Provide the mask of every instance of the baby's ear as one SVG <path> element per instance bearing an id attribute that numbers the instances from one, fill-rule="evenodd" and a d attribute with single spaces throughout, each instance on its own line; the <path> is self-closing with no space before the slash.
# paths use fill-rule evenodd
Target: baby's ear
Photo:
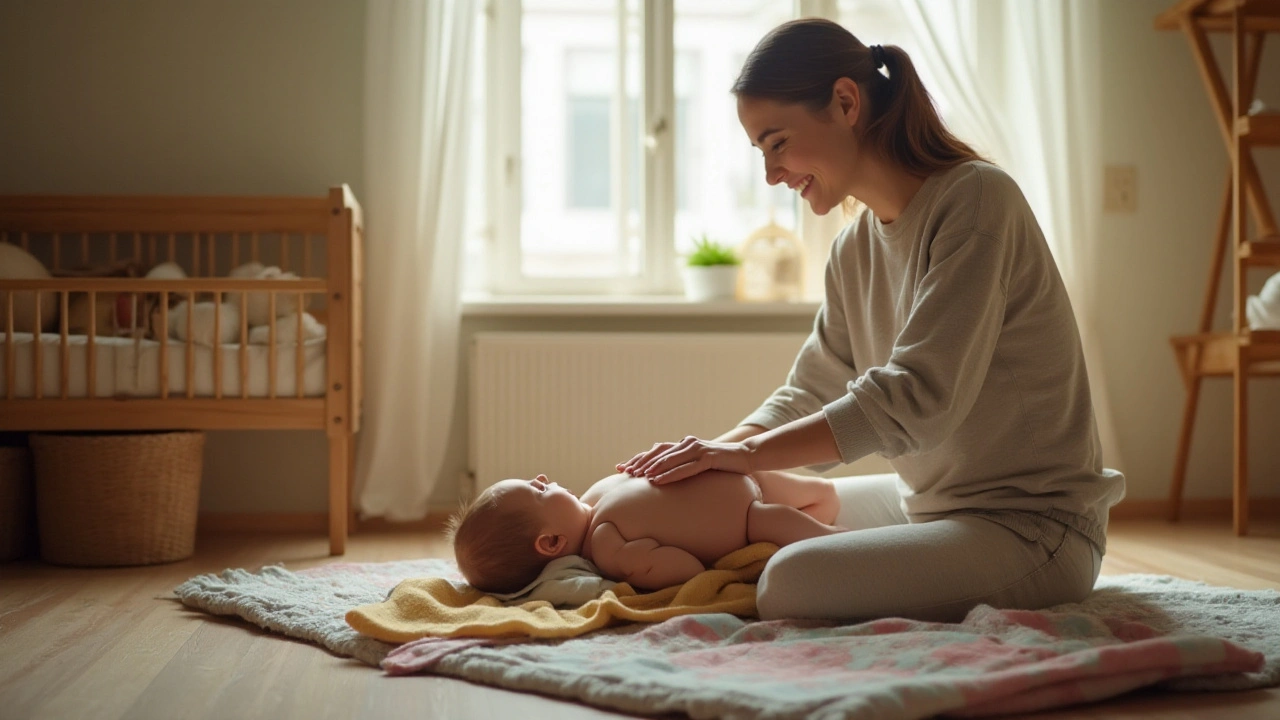
<path id="1" fill-rule="evenodd" d="M 540 534 L 535 541 L 535 548 L 539 554 L 549 558 L 555 558 L 560 556 L 567 545 L 567 537 L 564 535 L 558 535 Z"/>

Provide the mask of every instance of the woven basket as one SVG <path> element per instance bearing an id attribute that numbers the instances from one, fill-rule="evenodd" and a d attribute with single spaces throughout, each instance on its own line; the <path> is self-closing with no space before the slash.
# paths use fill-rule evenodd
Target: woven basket
<path id="1" fill-rule="evenodd" d="M 0 562 L 18 559 L 34 549 L 35 514 L 31 454 L 26 446 L 14 447 L 0 446 Z"/>
<path id="2" fill-rule="evenodd" d="M 180 560 L 193 555 L 205 434 L 198 432 L 166 432 L 160 433 L 66 434 L 34 434 L 29 438 L 35 461 L 36 497 L 41 559 L 54 564 L 87 566 L 146 565 Z"/>

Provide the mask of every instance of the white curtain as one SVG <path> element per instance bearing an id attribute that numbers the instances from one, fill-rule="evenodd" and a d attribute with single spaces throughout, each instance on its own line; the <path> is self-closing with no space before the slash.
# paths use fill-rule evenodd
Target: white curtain
<path id="1" fill-rule="evenodd" d="M 367 227 L 365 297 L 366 318 L 365 401 L 356 472 L 356 507 L 361 516 L 403 520 L 423 518 L 441 469 L 453 414 L 459 345 L 461 252 L 464 237 L 467 135 L 472 119 L 467 117 L 476 14 L 475 0 L 369 0 L 366 31 L 364 188 L 361 192 Z"/>
<path id="2" fill-rule="evenodd" d="M 1122 467 L 1098 336 L 1100 302 L 1097 275 L 1097 251 L 1101 161 L 1099 135 L 1103 126 L 1097 89 L 1101 84 L 1097 42 L 1101 29 L 1097 0 L 910 0 L 902 5 L 905 17 L 921 47 L 919 62 L 927 64 L 939 87 L 931 91 L 945 95 L 955 109 L 954 125 L 962 137 L 971 138 L 1017 179 L 1037 215 L 1061 271 L 1080 327 L 1105 461 L 1109 467 Z"/>
<path id="3" fill-rule="evenodd" d="M 949 123 L 952 130 L 981 153 L 1002 166 L 1007 166 L 1012 156 L 1012 147 L 1007 141 L 1009 134 L 998 86 L 986 81 L 978 67 L 980 60 L 978 53 L 986 48 L 971 40 L 980 21 L 988 34 L 995 19 L 989 12 L 980 19 L 976 15 L 977 9 L 964 0 L 909 0 L 900 6 L 916 42 L 912 61 L 927 70 L 939 87 L 927 87 L 933 95 L 943 94 L 954 109 Z"/>

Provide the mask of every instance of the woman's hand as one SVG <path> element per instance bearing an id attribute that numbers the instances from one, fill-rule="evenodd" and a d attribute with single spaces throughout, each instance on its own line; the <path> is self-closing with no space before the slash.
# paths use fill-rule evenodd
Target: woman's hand
<path id="1" fill-rule="evenodd" d="M 749 448 L 743 442 L 727 442 L 705 441 L 691 435 L 676 443 L 657 443 L 650 450 L 637 455 L 627 462 L 616 466 L 617 470 L 638 477 L 647 477 L 655 486 L 686 479 L 709 469 L 716 469 L 745 474 L 751 473 Z"/>

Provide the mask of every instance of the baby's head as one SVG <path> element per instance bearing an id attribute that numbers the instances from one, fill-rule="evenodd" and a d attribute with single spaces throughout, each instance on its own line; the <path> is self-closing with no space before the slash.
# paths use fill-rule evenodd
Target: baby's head
<path id="1" fill-rule="evenodd" d="M 571 493 L 540 475 L 531 480 L 504 480 L 486 489 L 470 504 L 450 519 L 448 530 L 460 571 L 472 587 L 488 592 L 504 593 L 517 591 L 532 582 L 551 559 L 580 553 L 591 516 L 591 509 Z"/>

